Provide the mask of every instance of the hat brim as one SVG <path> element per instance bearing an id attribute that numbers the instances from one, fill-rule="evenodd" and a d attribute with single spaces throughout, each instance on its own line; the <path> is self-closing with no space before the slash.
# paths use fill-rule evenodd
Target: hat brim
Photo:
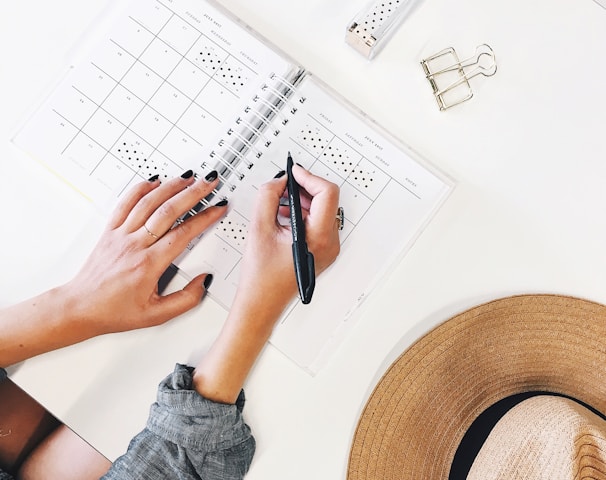
<path id="1" fill-rule="evenodd" d="M 530 391 L 546 391 L 568 396 L 590 405 L 602 413 L 606 411 L 606 306 L 578 298 L 556 295 L 522 295 L 496 300 L 470 309 L 444 322 L 419 339 L 391 365 L 376 386 L 363 409 L 352 441 L 347 476 L 347 480 L 438 479 L 447 478 L 457 448 L 470 425 L 488 407 L 509 396 Z"/>

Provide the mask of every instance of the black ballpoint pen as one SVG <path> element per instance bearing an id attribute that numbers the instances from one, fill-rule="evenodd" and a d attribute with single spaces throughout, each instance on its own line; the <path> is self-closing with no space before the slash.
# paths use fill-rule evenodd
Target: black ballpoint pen
<path id="1" fill-rule="evenodd" d="M 289 200 L 291 230 L 293 239 L 292 247 L 294 263 L 295 273 L 299 291 L 299 295 L 303 304 L 308 304 L 311 300 L 315 286 L 315 267 L 313 254 L 308 251 L 308 247 L 306 242 L 305 229 L 302 212 L 299 190 L 299 186 L 292 173 L 293 161 L 290 152 L 288 152 L 287 163 L 287 185 Z"/>

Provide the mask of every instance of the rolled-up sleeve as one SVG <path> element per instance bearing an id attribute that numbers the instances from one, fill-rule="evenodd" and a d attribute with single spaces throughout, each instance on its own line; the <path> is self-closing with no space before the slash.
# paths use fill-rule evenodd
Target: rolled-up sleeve
<path id="1" fill-rule="evenodd" d="M 220 404 L 204 398 L 193 389 L 192 382 L 193 367 L 177 364 L 172 374 L 165 378 L 158 387 L 157 400 L 152 406 L 145 429 L 132 439 L 126 453 L 117 459 L 107 474 L 102 478 L 106 480 L 126 479 L 151 480 L 180 479 L 229 480 L 243 478 L 250 466 L 255 449 L 255 442 L 249 427 L 245 424 L 242 414 L 245 400 L 243 390 L 234 404 Z"/>

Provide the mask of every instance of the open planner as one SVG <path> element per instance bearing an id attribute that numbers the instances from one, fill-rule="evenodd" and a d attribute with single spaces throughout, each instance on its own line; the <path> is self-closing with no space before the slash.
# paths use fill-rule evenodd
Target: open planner
<path id="1" fill-rule="evenodd" d="M 226 197 L 229 201 L 228 214 L 193 243 L 175 262 L 186 279 L 207 271 L 215 277 L 208 297 L 228 310 L 235 294 L 240 264 L 257 188 L 285 167 L 288 150 L 300 165 L 340 186 L 340 201 L 345 213 L 345 225 L 340 234 L 342 248 L 338 260 L 318 278 L 313 300 L 308 306 L 295 299 L 277 325 L 270 342 L 309 373 L 316 373 L 336 348 L 352 324 L 355 311 L 390 266 L 405 253 L 451 191 L 453 183 L 337 95 L 321 81 L 216 4 L 203 0 L 134 0 L 112 18 L 112 27 L 82 61 L 71 67 L 65 77 L 15 136 L 15 143 L 48 166 L 108 213 L 120 196 L 132 185 L 158 173 L 161 179 L 176 177 L 189 169 L 202 176 L 214 169 L 220 173 L 220 185 L 211 197 L 201 200 L 195 211 Z"/>

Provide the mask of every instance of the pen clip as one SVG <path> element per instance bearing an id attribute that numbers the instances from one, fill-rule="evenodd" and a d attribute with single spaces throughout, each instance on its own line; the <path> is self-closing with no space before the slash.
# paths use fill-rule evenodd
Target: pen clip
<path id="1" fill-rule="evenodd" d="M 307 273 L 308 277 L 307 288 L 301 292 L 301 299 L 303 304 L 307 304 L 310 303 L 314 291 L 315 285 L 315 266 L 314 257 L 312 253 L 308 251 L 307 254 Z"/>
<path id="2" fill-rule="evenodd" d="M 292 244 L 293 255 L 295 262 L 295 272 L 300 299 L 304 305 L 310 303 L 315 287 L 315 263 L 313 254 L 307 250 L 307 248 L 301 248 L 301 245 Z"/>

